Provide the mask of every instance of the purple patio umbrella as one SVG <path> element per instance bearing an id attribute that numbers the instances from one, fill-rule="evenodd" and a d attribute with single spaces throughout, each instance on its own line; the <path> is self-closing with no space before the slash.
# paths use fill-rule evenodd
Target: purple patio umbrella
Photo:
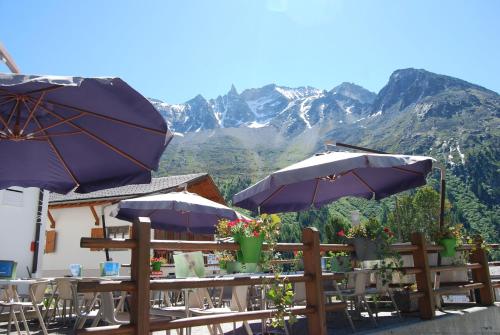
<path id="1" fill-rule="evenodd" d="M 11 186 L 36 187 L 59 193 L 67 193 L 73 189 L 77 192 L 84 193 L 131 184 L 147 183 L 151 182 L 151 171 L 157 169 L 161 155 L 172 137 L 165 121 L 149 101 L 119 78 L 90 78 L 0 74 L 0 183 L 0 190 Z"/>
<path id="2" fill-rule="evenodd" d="M 314 207 L 318 208 L 345 196 L 380 199 L 399 192 L 424 185 L 426 181 L 426 175 L 432 170 L 433 158 L 422 156 L 395 155 L 364 153 L 336 152 L 328 152 L 319 154 L 275 172 L 248 188 L 236 194 L 233 198 L 233 203 L 237 206 L 251 210 L 266 213 L 273 213 L 305 210 Z"/>
<path id="3" fill-rule="evenodd" d="M 147 196 L 120 201 L 117 208 L 110 214 L 116 218 L 129 221 L 133 221 L 138 217 L 150 217 L 152 228 L 157 229 L 173 231 L 189 231 L 194 233 L 213 234 L 215 230 L 215 226 L 220 219 L 226 219 L 233 220 L 245 217 L 234 210 L 228 207 L 195 194 L 185 191 Z"/>

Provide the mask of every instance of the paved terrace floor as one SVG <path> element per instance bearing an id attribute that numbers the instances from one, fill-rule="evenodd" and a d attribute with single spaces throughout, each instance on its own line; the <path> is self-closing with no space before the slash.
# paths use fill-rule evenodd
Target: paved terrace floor
<path id="1" fill-rule="evenodd" d="M 375 327 L 366 314 L 361 320 L 355 320 L 356 334 L 394 334 L 405 333 L 411 329 L 418 329 L 419 324 L 426 322 L 421 321 L 417 314 L 405 314 L 402 319 L 389 312 L 379 312 L 378 327 Z M 328 318 L 328 334 L 342 335 L 353 333 L 348 324 L 343 313 L 329 313 Z M 445 320 L 454 316 L 470 314 L 481 309 L 477 307 L 466 309 L 466 310 L 447 307 L 444 312 L 437 312 L 436 320 Z M 73 334 L 71 325 L 64 325 L 59 322 L 53 322 L 48 325 L 49 334 Z M 307 323 L 305 318 L 300 318 L 298 322 L 292 326 L 291 335 L 296 334 L 307 335 Z M 192 329 L 192 335 L 204 335 L 209 333 L 206 327 L 196 327 Z M 491 327 L 486 327 L 479 333 L 491 335 L 500 333 L 500 329 L 495 329 Z M 42 335 L 36 322 L 30 322 L 31 333 L 37 335 Z M 260 322 L 251 322 L 251 327 L 255 334 L 261 333 Z M 222 324 L 225 334 L 233 334 L 233 324 Z M 238 335 L 247 335 L 239 321 L 235 334 Z M 0 334 L 7 334 L 6 323 L 0 323 Z M 458 334 L 455 332 L 448 332 L 444 328 L 442 332 L 432 332 L 432 334 Z M 274 334 L 285 334 L 283 330 L 278 330 L 271 332 Z M 471 332 L 465 331 L 459 334 L 474 334 L 477 332 Z M 412 335 L 421 334 L 425 333 L 412 331 Z M 165 332 L 157 332 L 153 334 L 165 334 Z M 500 304 L 497 304 L 496 308 L 500 309 Z M 13 327 L 12 335 L 16 333 Z M 170 334 L 177 334 L 173 330 Z"/>

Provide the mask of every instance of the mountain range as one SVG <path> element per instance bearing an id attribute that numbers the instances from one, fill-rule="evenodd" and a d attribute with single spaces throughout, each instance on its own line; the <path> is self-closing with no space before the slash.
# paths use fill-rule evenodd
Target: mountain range
<path id="1" fill-rule="evenodd" d="M 425 70 L 409 68 L 394 71 L 385 85 L 377 94 L 352 83 L 343 83 L 329 90 L 307 87 L 290 88 L 273 84 L 244 90 L 240 94 L 233 85 L 227 94 L 211 99 L 199 95 L 183 104 L 171 104 L 155 99 L 150 100 L 167 121 L 176 136 L 165 152 L 159 174 L 171 174 L 207 171 L 218 179 L 234 178 L 238 176 L 257 180 L 270 172 L 325 149 L 324 142 L 328 140 L 353 144 L 394 153 L 433 155 L 446 168 L 450 185 L 448 197 L 460 204 L 457 215 L 468 225 L 477 230 L 487 229 L 492 237 L 499 238 L 500 212 L 500 185 L 498 174 L 500 167 L 500 94 L 457 78 L 433 73 Z"/>

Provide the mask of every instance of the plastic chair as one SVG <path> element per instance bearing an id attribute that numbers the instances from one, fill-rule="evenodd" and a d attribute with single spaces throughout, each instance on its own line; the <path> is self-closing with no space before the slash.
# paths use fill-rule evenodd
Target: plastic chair
<path id="1" fill-rule="evenodd" d="M 77 293 L 77 290 L 73 290 L 74 298 L 74 309 L 76 316 L 76 320 L 74 326 L 74 330 L 82 328 L 87 320 L 88 319 L 93 319 L 91 327 L 97 326 L 101 318 L 101 315 L 98 309 L 95 309 L 96 305 L 99 301 L 100 296 L 97 292 L 91 293 L 85 293 L 81 294 Z M 87 278 L 79 281 L 86 282 L 95 282 L 99 280 L 97 279 Z"/>
<path id="2" fill-rule="evenodd" d="M 3 290 L 4 296 L 0 302 L 0 307 L 2 307 L 2 312 L 4 308 L 9 308 L 9 316 L 7 328 L 7 334 L 10 334 L 12 321 L 14 321 L 14 323 L 17 333 L 20 335 L 21 333 L 18 320 L 16 314 L 16 309 L 18 310 L 22 320 L 25 329 L 28 335 L 30 334 L 29 329 L 25 315 L 21 304 L 16 303 L 13 298 L 14 297 L 14 293 L 11 288 L 4 288 Z"/>
<path id="3" fill-rule="evenodd" d="M 202 315 L 225 314 L 240 312 L 246 311 L 247 307 L 248 286 L 234 286 L 232 292 L 231 303 L 229 307 L 213 307 L 209 300 L 209 308 L 189 308 L 191 315 Z M 217 331 L 220 331 L 220 334 L 224 334 L 220 324 L 213 325 L 212 329 L 207 324 L 207 328 L 208 328 L 211 334 L 217 334 Z M 244 321 L 243 324 L 248 335 L 252 335 L 253 333 L 247 321 Z M 205 289 L 199 289 L 197 293 L 199 298 L 200 294 L 204 294 L 208 299 L 208 291 Z M 237 324 L 233 321 L 233 331 L 234 333 Z"/>
<path id="4" fill-rule="evenodd" d="M 376 321 L 366 299 L 366 286 L 369 280 L 370 271 L 366 270 L 356 270 L 351 272 L 347 273 L 348 278 L 347 289 L 341 289 L 337 282 L 334 280 L 334 291 L 324 292 L 326 296 L 327 295 L 331 295 L 338 296 L 340 300 L 344 302 L 348 302 L 348 300 L 353 299 L 357 308 L 358 313 L 362 305 L 367 312 L 370 318 L 376 327 L 377 325 Z M 351 327 L 355 332 L 355 328 L 350 314 L 346 307 L 345 313 Z"/>
<path id="5" fill-rule="evenodd" d="M 53 297 L 55 306 L 54 317 L 58 311 L 64 322 L 65 324 L 67 319 L 68 314 L 66 309 L 69 302 L 69 317 L 71 318 L 75 311 L 75 286 L 77 282 L 75 279 L 69 278 L 55 278 L 55 284 Z M 63 310 L 59 311 L 59 303 L 62 302 L 62 309 Z"/>
<path id="6" fill-rule="evenodd" d="M 380 275 L 379 274 L 375 274 L 376 286 L 375 288 L 368 288 L 366 291 L 366 295 L 378 296 L 382 296 L 387 295 L 390 299 L 395 310 L 399 318 L 402 319 L 402 317 L 398 307 L 395 301 L 392 290 L 389 286 L 388 282 L 384 284 Z M 378 304 L 376 299 L 375 304 L 375 315 L 378 320 Z"/>
<path id="7" fill-rule="evenodd" d="M 41 311 L 44 305 L 45 292 L 48 286 L 49 281 L 39 281 L 29 285 L 29 301 L 17 302 L 13 302 L 14 305 L 24 310 L 27 309 L 33 309 L 39 322 L 41 328 L 44 335 L 48 335 L 44 320 L 42 316 Z"/>

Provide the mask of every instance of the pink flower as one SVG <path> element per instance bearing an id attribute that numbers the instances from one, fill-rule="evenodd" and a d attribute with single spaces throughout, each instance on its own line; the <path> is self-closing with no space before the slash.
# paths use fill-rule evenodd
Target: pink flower
<path id="1" fill-rule="evenodd" d="M 336 234 L 340 237 L 345 237 L 345 233 L 343 229 L 341 230 Z"/>

